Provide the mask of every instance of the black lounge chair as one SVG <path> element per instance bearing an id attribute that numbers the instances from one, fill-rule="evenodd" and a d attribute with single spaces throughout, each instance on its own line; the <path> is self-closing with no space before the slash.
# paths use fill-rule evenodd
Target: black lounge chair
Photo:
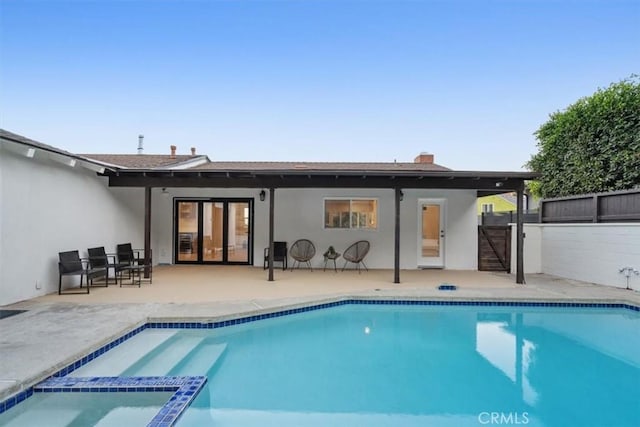
<path id="1" fill-rule="evenodd" d="M 287 269 L 288 254 L 287 253 L 287 242 L 277 241 L 273 241 L 274 249 L 273 258 L 274 264 L 281 261 L 283 271 Z M 267 269 L 269 262 L 269 247 L 264 248 L 264 262 L 263 269 Z"/>
<path id="2" fill-rule="evenodd" d="M 59 269 L 59 295 L 63 295 L 62 288 L 62 276 L 80 276 L 80 289 L 83 285 L 83 276 L 87 278 L 86 292 L 80 292 L 76 291 L 64 293 L 67 294 L 90 293 L 89 287 L 93 285 L 93 279 L 100 277 L 104 277 L 106 283 L 107 277 L 107 269 L 102 267 L 98 268 L 92 268 L 89 264 L 88 260 L 81 259 L 77 250 L 74 251 L 59 252 L 59 261 L 58 265 Z"/>
<path id="3" fill-rule="evenodd" d="M 342 255 L 345 261 L 342 271 L 344 271 L 346 267 L 349 262 L 356 264 L 356 269 L 360 274 L 360 263 L 368 272 L 368 269 L 363 261 L 369 251 L 370 247 L 370 243 L 364 239 L 360 241 L 356 242 L 347 248 Z"/>
<path id="4" fill-rule="evenodd" d="M 106 253 L 104 247 L 88 248 L 88 258 L 90 267 L 93 269 L 105 268 L 107 270 L 106 277 L 106 281 L 107 287 L 109 280 L 109 270 L 114 269 L 114 280 L 116 285 L 118 274 L 122 269 L 126 267 L 126 264 L 121 264 L 116 261 L 116 255 Z"/>
<path id="5" fill-rule="evenodd" d="M 118 244 L 116 250 L 117 262 L 120 266 L 120 281 L 122 287 L 122 272 L 128 271 L 130 279 L 137 274 L 139 279 L 137 283 L 140 286 L 141 274 L 144 271 L 148 271 L 148 277 L 149 283 L 152 283 L 152 261 L 151 254 L 149 254 L 149 264 L 145 266 L 145 258 L 140 256 L 141 250 L 134 250 L 131 243 L 127 243 L 123 244 Z"/>
<path id="6" fill-rule="evenodd" d="M 296 262 L 299 268 L 301 263 L 306 263 L 311 271 L 313 271 L 312 266 L 310 260 L 312 259 L 316 252 L 315 246 L 310 240 L 306 239 L 299 239 L 293 243 L 290 249 L 289 253 L 294 260 L 291 270 L 293 270 L 296 266 Z"/>

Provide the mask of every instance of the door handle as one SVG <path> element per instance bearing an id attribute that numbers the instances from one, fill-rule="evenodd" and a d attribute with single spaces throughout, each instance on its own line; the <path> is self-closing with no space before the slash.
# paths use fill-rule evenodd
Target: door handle
<path id="1" fill-rule="evenodd" d="M 440 235 L 441 238 L 444 238 L 445 236 L 445 234 L 443 230 L 441 230 Z"/>

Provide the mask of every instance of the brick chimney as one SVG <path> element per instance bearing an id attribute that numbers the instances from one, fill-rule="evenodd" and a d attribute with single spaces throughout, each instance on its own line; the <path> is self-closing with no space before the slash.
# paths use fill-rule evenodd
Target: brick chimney
<path id="1" fill-rule="evenodd" d="M 414 159 L 414 163 L 427 164 L 433 164 L 434 162 L 434 156 L 435 155 L 424 152 L 422 152 Z"/>
<path id="2" fill-rule="evenodd" d="M 191 155 L 194 156 L 196 155 L 196 149 L 195 147 L 191 147 Z"/>
<path id="3" fill-rule="evenodd" d="M 176 157 L 176 151 L 177 147 L 175 145 L 171 145 L 170 147 L 171 153 L 170 158 L 175 159 Z"/>

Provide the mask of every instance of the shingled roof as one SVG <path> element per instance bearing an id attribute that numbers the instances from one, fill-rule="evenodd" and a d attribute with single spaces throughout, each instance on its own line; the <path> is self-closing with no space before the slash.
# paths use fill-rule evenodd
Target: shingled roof
<path id="1" fill-rule="evenodd" d="M 365 162 L 339 162 L 335 163 L 329 162 L 246 162 L 242 161 L 234 162 L 229 162 L 213 161 L 191 168 L 192 170 L 213 171 L 219 170 L 230 171 L 244 171 L 248 170 L 263 171 L 369 171 L 451 171 L 447 168 L 433 163 L 404 163 L 390 162 L 386 163 L 378 162 L 371 163 Z"/>
<path id="2" fill-rule="evenodd" d="M 112 166 L 128 169 L 171 169 L 183 165 L 187 162 L 200 160 L 204 162 L 208 161 L 208 157 L 203 155 L 175 155 L 175 156 L 156 154 L 78 154 L 81 156 Z"/>

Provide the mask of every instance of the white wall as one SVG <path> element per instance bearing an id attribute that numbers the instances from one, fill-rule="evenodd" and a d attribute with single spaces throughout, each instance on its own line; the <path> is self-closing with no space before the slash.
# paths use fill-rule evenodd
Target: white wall
<path id="1" fill-rule="evenodd" d="M 73 168 L 50 159 L 45 151 L 37 150 L 34 158 L 29 158 L 13 152 L 0 145 L 0 194 L 1 198 L 0 221 L 0 304 L 7 304 L 58 291 L 58 252 L 77 249 L 83 257 L 88 247 L 104 246 L 108 252 L 114 252 L 117 243 L 132 242 L 135 246 L 143 243 L 143 189 L 108 189 L 106 178 L 98 177 L 95 173 L 78 166 Z M 70 281 L 78 278 L 65 278 Z"/>
<path id="2" fill-rule="evenodd" d="M 395 194 L 393 190 L 347 189 L 276 189 L 275 194 L 275 241 L 286 241 L 291 245 L 296 239 L 307 238 L 315 243 L 317 254 L 312 263 L 316 267 L 321 267 L 323 263 L 322 253 L 331 245 L 339 252 L 343 252 L 350 244 L 362 239 L 371 241 L 371 250 L 365 261 L 370 268 L 394 268 Z M 404 190 L 404 199 L 401 203 L 401 269 L 417 269 L 417 235 L 418 231 L 417 198 L 447 198 L 446 220 L 447 234 L 445 248 L 445 269 L 477 269 L 477 245 L 476 192 L 463 190 Z M 168 195 L 162 195 L 160 189 L 154 189 L 152 196 L 152 246 L 154 253 L 154 262 L 173 263 L 173 197 L 241 197 L 254 198 L 254 265 L 263 265 L 263 250 L 268 244 L 269 196 L 267 190 L 267 199 L 261 203 L 258 196 L 260 189 L 187 189 L 167 188 Z M 378 199 L 379 225 L 377 230 L 338 230 L 324 229 L 323 200 L 328 197 L 369 197 Z"/>
<path id="3" fill-rule="evenodd" d="M 537 274 L 542 273 L 542 260 L 541 256 L 542 234 L 542 226 L 539 224 L 523 224 L 523 231 L 525 236 L 523 252 L 524 258 L 524 274 Z M 517 235 L 516 224 L 511 224 L 511 274 L 516 274 L 517 264 Z"/>
<path id="4" fill-rule="evenodd" d="M 609 224 L 551 224 L 525 225 L 525 273 L 543 273 L 565 278 L 621 288 L 626 287 L 626 278 L 618 271 L 623 267 L 629 266 L 640 270 L 640 224 L 631 223 Z M 631 289 L 640 290 L 640 276 L 633 275 L 629 281 Z M 512 254 L 512 266 L 515 262 L 515 243 Z M 529 236 L 535 236 L 537 232 L 539 236 L 530 240 Z M 536 267 L 539 258 L 540 266 L 539 272 Z"/>
<path id="5" fill-rule="evenodd" d="M 619 269 L 626 266 L 630 266 L 640 270 L 640 224 L 587 224 L 557 225 L 545 225 L 543 230 L 542 249 L 542 257 L 543 273 L 589 282 L 618 287 L 625 287 L 625 280 L 623 275 L 619 273 Z M 633 289 L 640 290 L 640 277 L 636 276 L 630 279 Z"/>
<path id="6" fill-rule="evenodd" d="M 254 260 L 257 266 L 262 263 L 262 254 L 264 242 L 268 242 L 268 199 L 264 202 L 259 202 L 259 193 L 261 189 L 225 189 L 189 188 L 166 188 L 165 195 L 160 188 L 153 188 L 152 193 L 152 218 L 151 245 L 153 252 L 154 264 L 170 264 L 174 263 L 173 254 L 173 229 L 174 225 L 173 218 L 173 206 L 175 198 L 191 197 L 196 198 L 211 198 L 215 197 L 226 198 L 255 198 L 254 228 L 256 232 L 254 236 Z"/>

